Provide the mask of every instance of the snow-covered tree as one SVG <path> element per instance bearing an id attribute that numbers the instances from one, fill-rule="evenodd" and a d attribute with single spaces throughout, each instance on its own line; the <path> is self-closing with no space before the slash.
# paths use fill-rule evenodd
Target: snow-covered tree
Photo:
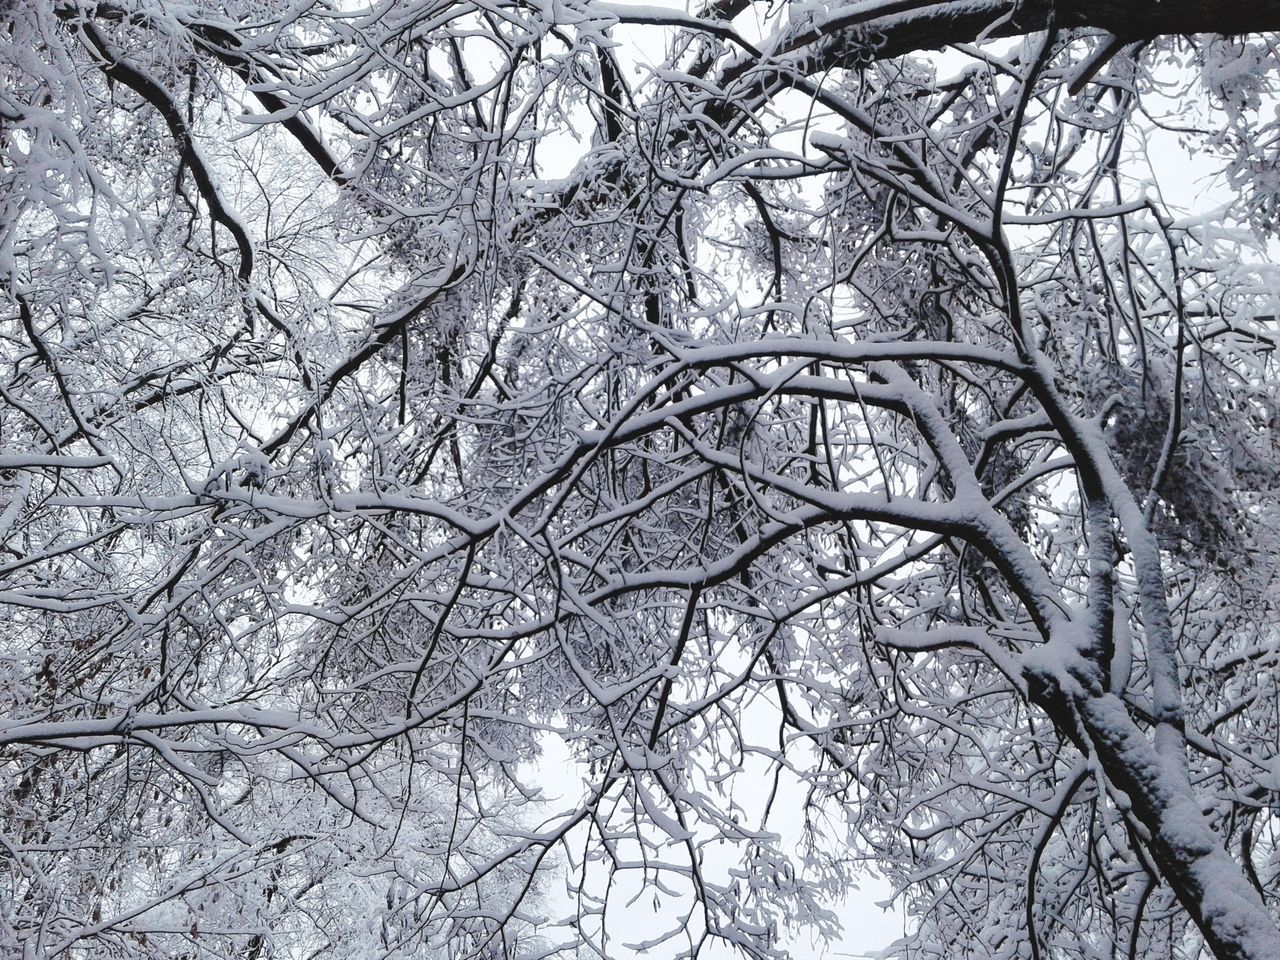
<path id="1" fill-rule="evenodd" d="M 795 937 L 836 932 L 841 898 L 868 864 L 890 879 L 910 924 L 896 957 L 1280 957 L 1280 373 L 1277 367 L 1280 201 L 1280 5 L 1020 0 L 714 3 L 691 10 L 583 0 L 334 3 L 23 0 L 0 6 L 0 688 L 0 943 L 27 956 L 615 956 L 623 939 L 664 955 L 786 956 Z M 562 742 L 583 778 L 561 801 L 540 796 L 539 753 Z"/>

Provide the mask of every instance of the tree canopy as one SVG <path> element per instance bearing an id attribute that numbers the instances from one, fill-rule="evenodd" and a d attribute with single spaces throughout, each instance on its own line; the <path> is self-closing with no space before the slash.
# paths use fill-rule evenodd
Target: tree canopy
<path id="1" fill-rule="evenodd" d="M 1053 0 L 714 1 L 692 9 L 596 1 L 9 0 L 0 24 L 0 946 L 23 957 L 619 957 L 625 940 L 655 956 L 784 958 L 798 938 L 837 932 L 842 899 L 869 865 L 889 880 L 909 923 L 894 958 L 1280 957 L 1280 270 L 1280 4 Z M 555 800 L 536 764 L 553 743 L 569 750 L 575 781 Z"/>

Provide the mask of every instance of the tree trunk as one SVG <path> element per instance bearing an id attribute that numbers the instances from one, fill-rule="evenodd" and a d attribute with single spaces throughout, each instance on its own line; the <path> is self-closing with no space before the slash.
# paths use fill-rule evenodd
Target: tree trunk
<path id="1" fill-rule="evenodd" d="M 897 1 L 871 6 L 861 4 L 833 11 L 811 26 L 803 27 L 785 46 L 792 50 L 812 44 L 816 61 L 848 45 L 851 33 L 865 39 L 863 53 L 882 59 L 979 39 L 1014 37 L 1047 29 L 1093 28 L 1105 30 L 1128 42 L 1151 39 L 1161 35 L 1206 33 L 1237 34 L 1280 30 L 1280 4 L 1272 0 L 1244 0 L 1231 4 L 1208 3 L 1203 0 L 1162 0 L 1153 4 L 1107 0 L 981 0 L 976 2 L 924 4 L 917 0 Z"/>
<path id="2" fill-rule="evenodd" d="M 1108 781 L 1127 797 L 1133 818 L 1147 834 L 1143 839 L 1164 880 L 1197 925 L 1216 960 L 1280 960 L 1280 931 L 1260 896 L 1211 827 L 1193 791 L 1186 768 L 1161 755 L 1132 719 L 1122 701 L 1113 694 L 1082 695 L 1069 701 L 1058 691 L 1054 691 L 1037 697 L 1061 730 L 1069 730 L 1074 717 L 1087 740 L 1082 746 L 1093 753 Z"/>

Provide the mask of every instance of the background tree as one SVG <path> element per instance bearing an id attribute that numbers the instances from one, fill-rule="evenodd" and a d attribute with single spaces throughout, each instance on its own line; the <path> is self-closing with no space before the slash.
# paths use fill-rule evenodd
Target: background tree
<path id="1" fill-rule="evenodd" d="M 696 12 L 592 3 L 191 4 L 31 2 L 3 10 L 0 454 L 0 603 L 5 604 L 1 938 L 31 956 L 617 955 L 624 900 L 642 894 L 651 950 L 781 957 L 795 934 L 835 932 L 837 901 L 868 859 L 891 879 L 911 921 L 899 956 L 1277 956 L 1277 665 L 1276 128 L 1276 4 L 1254 0 L 1224 10 L 1180 0 L 1141 10 L 1096 3 L 713 4 Z M 563 812 L 538 796 L 530 765 L 558 737 L 585 776 Z M 1180 152 L 1210 181 L 1211 202 L 1163 193 Z M 541 888 L 567 877 L 573 916 L 556 926 Z M 664 43 L 663 64 L 638 70 L 626 37 Z"/>

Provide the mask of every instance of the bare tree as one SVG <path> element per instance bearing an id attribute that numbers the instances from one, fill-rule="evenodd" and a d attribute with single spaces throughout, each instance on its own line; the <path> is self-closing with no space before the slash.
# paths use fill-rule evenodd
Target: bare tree
<path id="1" fill-rule="evenodd" d="M 0 677 L 6 704 L 0 727 L 0 943 L 27 956 L 616 956 L 622 901 L 638 896 L 655 917 L 643 947 L 679 955 L 787 956 L 789 936 L 838 930 L 836 905 L 867 863 L 889 877 L 910 921 L 900 957 L 1279 957 L 1280 401 L 1276 365 L 1280 142 L 1275 3 L 905 2 L 756 4 L 719 0 L 698 11 L 598 3 L 187 4 L 24 0 L 0 11 L 0 265 L 7 290 L 0 322 Z M 540 798 L 531 766 L 553 738 L 566 743 L 585 779 L 566 811 Z M 568 880 L 574 909 L 558 926 L 547 884 Z M 667 52 L 655 68 L 636 56 L 659 42 Z"/>

